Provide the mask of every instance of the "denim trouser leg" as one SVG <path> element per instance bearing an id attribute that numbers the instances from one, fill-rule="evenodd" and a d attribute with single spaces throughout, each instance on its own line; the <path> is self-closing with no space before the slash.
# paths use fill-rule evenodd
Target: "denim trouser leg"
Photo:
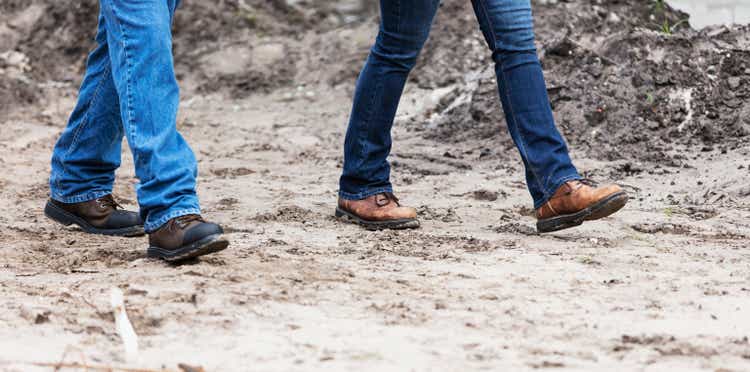
<path id="1" fill-rule="evenodd" d="M 344 146 L 344 167 L 340 182 L 340 197 L 356 201 L 375 194 L 392 190 L 390 182 L 390 167 L 387 160 L 391 147 L 391 129 L 401 95 L 409 73 L 414 66 L 417 58 L 428 36 L 432 21 L 439 5 L 439 0 L 381 0 L 381 23 L 376 42 L 359 77 L 355 93 L 354 102 Z"/>
<path id="2" fill-rule="evenodd" d="M 566 145 L 555 125 L 541 67 L 536 54 L 530 0 L 472 0 L 481 28 L 492 51 L 497 73 L 499 91 L 510 133 L 520 152 L 526 171 L 527 184 L 536 208 L 542 206 L 564 181 L 581 178 L 569 158 Z M 401 94 L 408 75 L 429 33 L 432 21 L 439 5 L 439 0 L 404 1 L 400 0 L 381 0 L 382 19 L 380 33 L 358 81 L 351 117 L 345 141 L 344 168 L 340 183 L 340 196 L 347 199 L 360 199 L 384 191 L 390 191 L 388 156 L 391 145 L 390 131 Z"/>
<path id="3" fill-rule="evenodd" d="M 471 0 L 485 38 L 492 51 L 495 63 L 499 92 L 511 136 L 519 150 L 525 166 L 527 186 L 532 196 L 536 208 L 544 204 L 565 181 L 581 178 L 569 157 L 567 147 L 555 124 L 540 63 L 535 50 L 532 12 L 529 0 Z"/>
<path id="4" fill-rule="evenodd" d="M 74 203 L 92 200 L 111 193 L 114 180 L 114 172 L 120 165 L 121 146 L 123 133 L 118 97 L 112 76 L 106 32 L 103 19 L 100 15 L 96 40 L 98 45 L 88 57 L 86 72 L 80 89 L 77 103 L 69 119 L 68 124 L 55 146 L 52 158 L 50 184 L 52 198 L 65 203 Z"/>
<path id="5" fill-rule="evenodd" d="M 99 43 L 90 60 L 76 111 L 53 155 L 52 194 L 63 201 L 72 201 L 75 194 L 69 190 L 88 193 L 90 199 L 111 189 L 112 172 L 116 166 L 106 166 L 104 160 L 116 157 L 119 166 L 119 148 L 104 141 L 85 140 L 102 135 L 100 127 L 115 125 L 98 119 L 101 112 L 116 111 L 120 113 L 120 133 L 124 132 L 134 157 L 136 174 L 140 181 L 137 192 L 146 231 L 151 233 L 173 217 L 201 213 L 195 190 L 197 166 L 193 152 L 176 129 L 176 119 L 179 100 L 179 91 L 173 68 L 171 30 L 172 17 L 178 4 L 178 0 L 101 0 L 100 34 Z M 99 185 L 93 182 L 101 174 L 109 175 L 107 187 L 96 189 Z M 87 164 L 87 168 L 82 172 L 80 164 Z M 110 82 L 105 81 L 108 75 Z"/>

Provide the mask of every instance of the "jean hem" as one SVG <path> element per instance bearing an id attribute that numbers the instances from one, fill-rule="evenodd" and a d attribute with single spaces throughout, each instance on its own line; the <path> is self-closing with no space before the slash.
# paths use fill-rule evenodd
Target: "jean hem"
<path id="1" fill-rule="evenodd" d="M 371 196 L 387 192 L 393 192 L 392 186 L 387 186 L 366 191 L 354 194 L 352 193 L 348 193 L 343 191 L 339 191 L 339 197 L 348 200 L 361 200 Z"/>
<path id="2" fill-rule="evenodd" d="M 198 215 L 202 213 L 199 208 L 189 208 L 187 209 L 183 209 L 172 211 L 154 221 L 148 221 L 144 224 L 144 228 L 146 233 L 152 233 L 160 228 L 170 220 L 179 217 L 187 215 L 196 214 Z"/>
<path id="3" fill-rule="evenodd" d="M 67 204 L 87 202 L 93 200 L 103 197 L 112 193 L 110 189 L 109 191 L 93 191 L 82 194 L 71 196 L 64 196 L 60 193 L 52 192 L 50 196 L 53 200 L 63 203 Z"/>
<path id="4" fill-rule="evenodd" d="M 556 191 L 566 182 L 574 180 L 579 180 L 583 178 L 577 173 L 574 174 L 572 174 L 558 178 L 552 185 L 551 191 L 545 189 L 546 196 L 542 199 L 534 204 L 534 209 L 538 209 L 550 200 Z"/>

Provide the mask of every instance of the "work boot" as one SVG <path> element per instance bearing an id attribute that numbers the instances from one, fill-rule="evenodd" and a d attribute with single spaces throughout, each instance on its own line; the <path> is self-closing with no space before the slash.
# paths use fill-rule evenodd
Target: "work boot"
<path id="1" fill-rule="evenodd" d="M 343 218 L 358 224 L 370 230 L 418 228 L 420 225 L 417 219 L 417 214 L 414 208 L 401 206 L 398 199 L 393 193 L 387 192 L 371 196 L 361 200 L 348 200 L 339 198 L 338 205 L 335 213 L 336 217 Z"/>
<path id="2" fill-rule="evenodd" d="M 170 220 L 157 230 L 149 234 L 149 240 L 148 257 L 159 258 L 169 262 L 175 262 L 205 255 L 226 249 L 230 243 L 222 235 L 224 230 L 217 224 L 205 222 L 200 215 L 191 214 L 179 217 Z"/>
<path id="3" fill-rule="evenodd" d="M 554 195 L 542 206 L 536 210 L 538 232 L 542 233 L 556 231 L 580 225 L 585 221 L 596 220 L 609 216 L 624 207 L 628 200 L 628 195 L 618 185 L 609 185 L 601 187 L 593 187 L 591 182 L 587 180 L 574 180 L 567 182 L 558 188 Z"/>
<path id="4" fill-rule="evenodd" d="M 78 203 L 64 203 L 51 199 L 47 202 L 44 212 L 47 217 L 66 226 L 74 224 L 80 227 L 86 233 L 131 237 L 144 235 L 143 221 L 138 213 L 124 210 L 114 199 L 112 195 L 107 195 L 96 199 Z"/>

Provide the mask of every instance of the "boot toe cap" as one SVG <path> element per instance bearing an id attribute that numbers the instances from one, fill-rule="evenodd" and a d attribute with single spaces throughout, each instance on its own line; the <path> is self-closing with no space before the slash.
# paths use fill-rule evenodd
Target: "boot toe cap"
<path id="1" fill-rule="evenodd" d="M 416 219 L 417 217 L 417 211 L 415 208 L 411 207 L 404 207 L 400 208 L 403 209 L 402 213 L 403 217 L 402 218 Z"/>
<path id="2" fill-rule="evenodd" d="M 204 222 L 192 228 L 185 232 L 183 243 L 185 245 L 190 244 L 203 239 L 209 236 L 223 233 L 223 229 L 220 225 L 212 223 Z"/>
<path id="3" fill-rule="evenodd" d="M 127 211 L 117 210 L 111 214 L 106 223 L 106 227 L 112 229 L 119 229 L 124 228 L 141 226 L 143 225 L 143 221 L 139 213 Z"/>

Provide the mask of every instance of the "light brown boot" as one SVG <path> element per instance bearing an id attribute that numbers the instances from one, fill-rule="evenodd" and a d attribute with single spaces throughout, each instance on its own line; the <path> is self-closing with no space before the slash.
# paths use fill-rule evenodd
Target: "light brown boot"
<path id="1" fill-rule="evenodd" d="M 350 200 L 339 198 L 338 205 L 335 215 L 340 218 L 345 218 L 370 230 L 418 228 L 420 224 L 417 218 L 417 213 L 414 208 L 401 206 L 397 197 L 392 193 L 382 193 L 360 200 Z"/>
<path id="2" fill-rule="evenodd" d="M 624 207 L 628 200 L 628 194 L 617 185 L 608 185 L 601 187 L 592 187 L 587 181 L 575 180 L 564 183 L 547 202 L 536 210 L 537 221 L 537 229 L 540 233 L 556 231 L 581 225 L 585 221 L 596 220 L 609 216 Z"/>

